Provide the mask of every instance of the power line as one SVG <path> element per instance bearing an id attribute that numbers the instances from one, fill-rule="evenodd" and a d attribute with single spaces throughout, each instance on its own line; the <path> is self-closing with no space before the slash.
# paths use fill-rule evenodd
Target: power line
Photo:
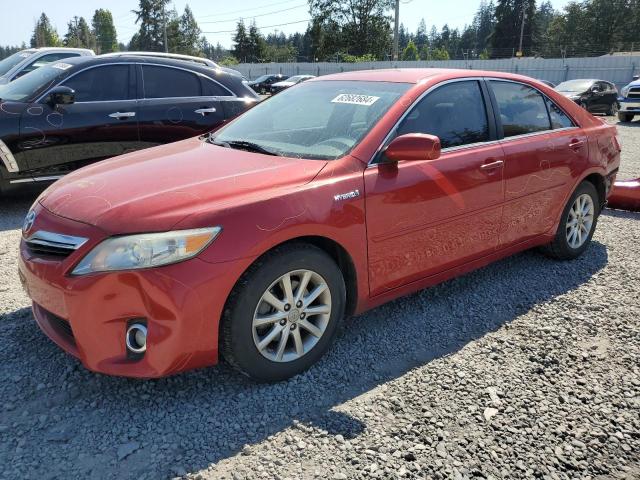
<path id="1" fill-rule="evenodd" d="M 256 27 L 258 30 L 270 28 L 283 26 L 297 24 L 311 21 L 313 19 L 308 19 L 302 20 L 284 23 L 264 26 L 260 27 Z M 204 31 L 201 33 L 208 34 L 234 33 L 236 32 L 235 28 L 234 30 L 214 31 Z"/>
<path id="2" fill-rule="evenodd" d="M 212 17 L 214 16 L 227 15 L 244 12 L 248 11 L 252 11 L 257 9 L 268 8 L 288 3 L 291 3 L 295 1 L 300 1 L 298 0 L 284 0 L 284 1 L 273 3 L 259 7 L 247 8 L 233 11 L 223 12 L 219 12 L 215 14 L 204 15 L 200 17 L 203 18 Z"/>
<path id="3" fill-rule="evenodd" d="M 278 13 L 296 9 L 307 5 L 306 3 L 295 6 L 283 9 L 269 12 L 261 14 L 248 16 L 248 18 L 254 19 L 255 18 L 272 15 Z M 223 20 L 207 21 L 197 22 L 201 24 L 226 23 L 238 21 L 238 17 L 233 17 L 235 18 Z"/>

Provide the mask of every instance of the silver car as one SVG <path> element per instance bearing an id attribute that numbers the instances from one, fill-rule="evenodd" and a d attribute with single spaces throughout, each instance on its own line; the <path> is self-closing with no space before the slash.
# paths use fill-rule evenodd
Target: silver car
<path id="1" fill-rule="evenodd" d="M 43 48 L 33 48 L 20 51 L 0 61 L 0 85 L 8 83 L 40 67 L 65 58 L 81 56 L 92 56 L 96 54 L 90 49 L 54 47 L 45 47 Z"/>

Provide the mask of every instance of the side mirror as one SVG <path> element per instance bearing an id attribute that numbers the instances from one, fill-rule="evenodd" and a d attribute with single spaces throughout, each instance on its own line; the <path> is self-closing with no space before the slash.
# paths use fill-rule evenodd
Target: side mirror
<path id="1" fill-rule="evenodd" d="M 386 158 L 392 161 L 409 161 L 434 160 L 440 157 L 441 151 L 441 143 L 439 138 L 433 135 L 416 133 L 411 133 L 396 137 L 385 149 L 384 154 Z"/>
<path id="2" fill-rule="evenodd" d="M 69 87 L 63 86 L 57 86 L 50 90 L 48 97 L 48 103 L 53 106 L 60 105 L 67 105 L 75 103 L 75 91 Z"/>

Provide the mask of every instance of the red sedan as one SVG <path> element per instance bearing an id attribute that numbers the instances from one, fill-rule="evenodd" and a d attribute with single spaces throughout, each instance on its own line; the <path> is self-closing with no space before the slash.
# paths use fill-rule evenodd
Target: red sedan
<path id="1" fill-rule="evenodd" d="M 44 333 L 93 371 L 132 377 L 157 377 L 217 363 L 221 355 L 243 372 L 262 381 L 282 380 L 305 370 L 327 351 L 343 318 L 480 267 L 528 248 L 541 247 L 554 258 L 570 260 L 586 252 L 621 158 L 615 130 L 543 84 L 526 77 L 493 72 L 428 69 L 347 72 L 304 82 L 262 103 L 212 134 L 118 157 L 72 173 L 43 193 L 26 217 L 20 249 L 20 276 L 33 302 L 34 315 Z"/>

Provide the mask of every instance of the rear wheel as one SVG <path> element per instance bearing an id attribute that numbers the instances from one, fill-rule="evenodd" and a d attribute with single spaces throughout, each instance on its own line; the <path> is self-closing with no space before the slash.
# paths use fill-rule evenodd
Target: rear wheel
<path id="1" fill-rule="evenodd" d="M 341 272 L 331 257 L 315 246 L 304 244 L 291 244 L 275 249 L 256 262 L 243 277 L 234 290 L 225 309 L 222 328 L 221 351 L 226 360 L 242 372 L 255 379 L 268 382 L 284 380 L 305 370 L 317 361 L 329 348 L 344 313 L 346 290 Z"/>
<path id="2" fill-rule="evenodd" d="M 580 184 L 571 197 L 564 209 L 556 235 L 553 241 L 543 249 L 547 255 L 557 259 L 566 260 L 577 258 L 587 249 L 594 233 L 599 213 L 599 197 L 596 189 L 592 183 L 585 181 Z"/>
<path id="3" fill-rule="evenodd" d="M 631 122 L 633 118 L 633 116 L 635 115 L 622 112 L 618 112 L 617 117 L 618 115 L 618 120 L 621 122 Z"/>

